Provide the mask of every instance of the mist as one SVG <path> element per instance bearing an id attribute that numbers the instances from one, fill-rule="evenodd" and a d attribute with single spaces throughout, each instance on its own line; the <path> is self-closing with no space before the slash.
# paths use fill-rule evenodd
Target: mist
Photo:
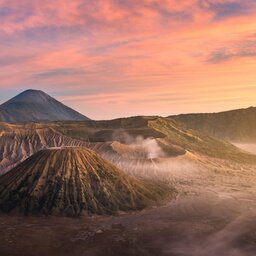
<path id="1" fill-rule="evenodd" d="M 122 132 L 118 131 L 120 132 L 115 132 L 112 137 L 114 141 L 118 141 L 125 144 L 125 145 L 129 145 L 131 149 L 138 150 L 140 149 L 142 151 L 144 150 L 146 156 L 144 157 L 150 159 L 166 157 L 165 153 L 159 145 L 156 139 L 151 137 L 145 138 L 141 135 L 135 136 L 137 137 L 132 136 L 125 132 Z M 140 158 L 139 155 L 138 158 Z"/>
<path id="2" fill-rule="evenodd" d="M 253 154 L 256 154 L 256 144 L 254 143 L 233 143 L 235 146 L 243 150 Z"/>
<path id="3" fill-rule="evenodd" d="M 209 234 L 205 234 L 201 236 L 194 236 L 189 232 L 190 230 L 188 228 L 188 234 L 179 242 L 174 242 L 169 246 L 165 244 L 163 246 L 163 251 L 169 255 L 190 256 L 214 256 L 218 255 L 223 256 L 255 256 L 255 248 L 254 248 L 246 243 L 246 239 L 250 238 L 250 233 L 254 233 L 255 227 L 255 216 L 247 216 L 245 213 L 231 221 L 221 229 L 216 231 Z"/>
<path id="4" fill-rule="evenodd" d="M 139 158 L 130 159 L 125 157 L 113 155 L 109 155 L 108 159 L 124 171 L 134 176 L 141 178 L 148 178 L 167 182 L 178 190 L 178 195 L 177 199 L 164 209 L 159 209 L 155 211 L 150 220 L 151 225 L 162 230 L 154 242 L 155 247 L 160 248 L 160 255 L 191 256 L 251 256 L 255 255 L 255 214 L 255 205 L 251 203 L 252 198 L 255 193 L 255 180 L 253 175 L 255 168 L 251 167 L 228 163 L 214 159 L 212 163 L 207 159 L 206 161 L 198 160 L 196 156 L 189 152 L 184 155 L 169 158 L 159 145 L 157 140 L 152 138 L 144 138 L 141 136 L 133 137 L 125 133 L 122 138 L 122 142 L 131 146 L 138 146 L 143 148 L 147 153 L 147 158 L 143 159 Z M 251 144 L 237 146 L 252 153 L 256 153 L 256 145 Z M 238 171 L 244 170 L 243 175 L 238 177 Z M 174 222 L 165 227 L 165 223 L 170 223 L 170 220 Z M 248 183 L 249 179 L 253 184 Z M 157 236 L 152 233 L 152 237 Z"/>
<path id="5" fill-rule="evenodd" d="M 140 146 L 145 150 L 147 154 L 147 158 L 150 159 L 166 157 L 166 155 L 159 145 L 158 144 L 156 140 L 157 139 L 152 138 L 148 138 L 144 139 L 143 136 L 137 136 L 134 142 L 134 145 Z"/>

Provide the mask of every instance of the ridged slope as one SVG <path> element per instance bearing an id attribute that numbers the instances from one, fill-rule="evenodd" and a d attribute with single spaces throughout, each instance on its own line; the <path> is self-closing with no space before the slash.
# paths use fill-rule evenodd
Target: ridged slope
<path id="1" fill-rule="evenodd" d="M 249 107 L 251 108 L 233 110 L 217 113 L 193 114 L 186 114 L 175 116 L 170 116 L 171 119 L 175 120 L 184 124 L 186 128 L 195 129 L 201 132 L 203 132 L 216 137 L 234 142 L 252 143 L 256 143 L 256 128 L 255 130 L 256 122 L 256 107 Z"/>
<path id="2" fill-rule="evenodd" d="M 2 124 L 2 135 L 0 132 L 0 175 L 8 171 L 26 159 L 30 156 L 43 149 L 54 147 L 62 147 L 75 146 L 77 147 L 86 146 L 86 143 L 75 139 L 70 138 L 59 133 L 50 128 L 45 127 L 38 124 L 19 125 L 7 124 Z"/>
<path id="3" fill-rule="evenodd" d="M 68 148 L 64 149 L 42 150 L 37 153 L 20 164 L 9 172 L 0 177 L 0 209 L 5 212 L 10 212 L 16 209 L 24 213 L 41 214 L 39 213 L 58 215 L 76 216 L 83 213 L 96 214 L 110 214 L 120 210 L 125 211 L 140 209 L 158 201 L 168 194 L 168 190 L 166 186 L 158 185 L 138 180 L 127 175 L 114 166 L 103 159 L 94 152 L 84 148 Z"/>
<path id="4" fill-rule="evenodd" d="M 0 107 L 0 121 L 13 123 L 20 122 L 35 122 L 44 121 L 73 120 L 78 121 L 85 120 L 89 120 L 89 119 L 76 111 L 66 106 L 60 102 L 51 97 L 42 91 L 36 90 L 26 90 L 13 98 L 4 103 Z"/>
<path id="5" fill-rule="evenodd" d="M 182 148 L 194 153 L 199 153 L 207 156 L 239 162 L 254 164 L 256 164 L 256 156 L 249 153 L 245 153 L 233 145 L 226 141 L 213 137 L 207 135 L 203 133 L 196 130 L 189 129 L 182 124 L 173 120 L 169 120 L 166 118 L 160 118 L 162 117 L 156 119 L 149 122 L 149 126 L 153 128 L 159 132 L 166 135 L 165 140 L 181 147 Z"/>

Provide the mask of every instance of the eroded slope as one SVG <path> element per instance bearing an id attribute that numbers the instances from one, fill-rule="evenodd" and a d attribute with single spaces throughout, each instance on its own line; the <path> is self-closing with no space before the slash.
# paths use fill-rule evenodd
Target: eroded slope
<path id="1" fill-rule="evenodd" d="M 5 212 L 10 212 L 16 210 L 24 213 L 41 214 L 39 213 L 47 214 L 75 216 L 85 213 L 88 214 L 108 214 L 120 211 L 128 211 L 142 209 L 147 206 L 157 203 L 161 199 L 166 198 L 170 191 L 169 187 L 151 182 L 138 180 L 129 176 L 110 163 L 103 159 L 94 152 L 84 148 L 67 148 L 63 149 L 42 150 L 20 164 L 9 172 L 0 177 L 0 209 Z"/>

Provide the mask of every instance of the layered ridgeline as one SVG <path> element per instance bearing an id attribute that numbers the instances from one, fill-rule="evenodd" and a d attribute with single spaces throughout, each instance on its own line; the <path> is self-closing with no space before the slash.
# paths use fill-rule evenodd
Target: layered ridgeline
<path id="1" fill-rule="evenodd" d="M 105 158 L 115 163 L 122 157 L 127 158 L 144 158 L 167 157 L 175 156 L 185 154 L 185 150 L 173 145 L 170 143 L 167 144 L 159 138 L 154 139 L 154 138 L 132 142 L 127 144 L 116 141 L 110 135 L 109 141 L 99 140 L 97 129 L 95 130 L 88 127 L 87 123 L 79 122 L 74 128 L 74 123 L 68 123 L 56 124 L 44 123 L 40 124 L 36 123 L 30 124 L 8 124 L 4 123 L 0 124 L 0 175 L 8 171 L 35 153 L 43 149 L 51 148 L 72 147 L 87 147 L 97 152 Z M 72 131 L 77 134 L 77 138 L 75 138 L 68 132 L 62 131 L 68 126 L 69 130 L 73 126 Z M 127 134 L 124 130 L 122 134 Z M 70 134 L 69 137 L 66 133 Z"/>
<path id="2" fill-rule="evenodd" d="M 64 135 L 52 128 L 52 125 L 47 123 L 39 124 L 35 123 L 21 124 L 14 124 L 0 123 L 0 175 L 8 171 L 37 152 L 43 149 L 61 147 L 74 146 L 78 147 L 81 146 L 86 146 L 87 143 L 83 141 L 74 139 Z"/>
<path id="3" fill-rule="evenodd" d="M 213 136 L 211 136 L 197 130 L 191 129 L 182 123 L 171 119 L 160 117 L 139 117 L 123 118 L 107 121 L 90 121 L 81 123 L 71 122 L 72 123 L 63 122 L 54 124 L 56 130 L 69 137 L 81 140 L 93 141 L 97 142 L 101 141 L 116 140 L 126 144 L 131 144 L 136 137 L 151 138 L 156 138 L 158 144 L 161 148 L 170 147 L 178 147 L 177 152 L 178 156 L 181 149 L 196 154 L 200 154 L 212 157 L 246 163 L 256 163 L 256 156 L 244 152 L 228 142 Z"/>
<path id="4" fill-rule="evenodd" d="M 42 91 L 36 90 L 26 90 L 20 94 L 0 105 L 0 122 L 13 122 L 11 123 L 20 122 L 31 122 L 46 121 L 69 120 L 73 120 L 77 121 L 84 120 L 88 120 L 88 118 L 51 97 Z"/>
<path id="5" fill-rule="evenodd" d="M 0 209 L 4 212 L 17 212 L 37 214 L 46 214 L 72 216 L 77 216 L 83 214 L 110 214 L 119 211 L 123 211 L 140 210 L 147 206 L 155 204 L 172 195 L 170 188 L 165 185 L 138 180 L 129 176 L 110 163 L 103 159 L 94 152 L 84 148 L 67 148 L 63 149 L 43 150 L 37 153 L 4 175 L 0 177 Z"/>
<path id="6" fill-rule="evenodd" d="M 177 121 L 183 123 L 186 128 L 194 129 L 222 139 L 228 140 L 233 142 L 252 143 L 256 143 L 256 107 L 251 107 L 246 109 L 240 109 L 228 111 L 217 113 L 193 114 L 184 114 L 176 116 L 170 116 L 169 118 Z"/>
<path id="7" fill-rule="evenodd" d="M 88 147 L 96 151 L 106 159 L 116 164 L 123 158 L 136 158 L 173 157 L 190 152 L 228 160 L 246 163 L 256 163 L 256 156 L 242 151 L 226 141 L 207 135 L 201 132 L 189 129 L 182 123 L 164 118 L 158 117 L 132 117 L 106 121 L 66 122 L 62 122 L 31 124 L 0 124 L 0 175 L 14 167 L 19 163 L 38 151 L 44 149 L 55 147 L 81 146 Z"/>
<path id="8" fill-rule="evenodd" d="M 165 136 L 165 141 L 173 144 L 178 145 L 186 150 L 195 154 L 200 154 L 216 158 L 234 161 L 236 162 L 243 163 L 256 164 L 256 156 L 249 153 L 243 151 L 232 144 L 226 141 L 203 133 L 196 130 L 189 129 L 181 123 L 177 122 L 173 120 L 168 120 L 164 118 L 158 118 L 155 120 L 149 122 L 149 126 L 153 128 L 157 131 L 163 133 Z"/>

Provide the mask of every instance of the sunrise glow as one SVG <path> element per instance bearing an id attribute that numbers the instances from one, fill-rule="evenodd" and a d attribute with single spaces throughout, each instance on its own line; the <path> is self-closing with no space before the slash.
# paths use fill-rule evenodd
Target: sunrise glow
<path id="1" fill-rule="evenodd" d="M 79 0 L 40 0 L 0 0 L 0 43 L 1 47 L 0 66 L 0 103 L 4 102 L 13 95 L 29 88 L 43 90 L 69 106 L 94 119 L 109 119 L 123 116 L 142 115 L 160 115 L 165 116 L 178 113 L 199 112 L 213 112 L 255 105 L 256 93 L 256 1 L 252 0 L 129 0 L 101 0 L 97 1 Z"/>

